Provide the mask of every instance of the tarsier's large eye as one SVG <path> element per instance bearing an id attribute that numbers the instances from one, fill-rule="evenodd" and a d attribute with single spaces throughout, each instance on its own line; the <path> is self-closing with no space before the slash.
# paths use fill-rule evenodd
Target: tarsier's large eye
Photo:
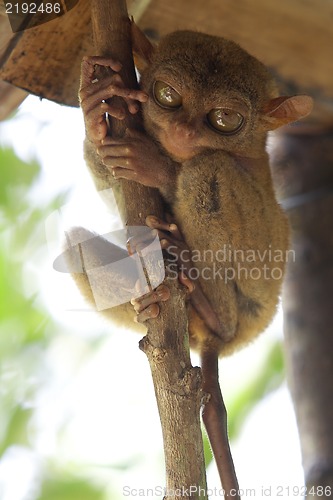
<path id="1" fill-rule="evenodd" d="M 180 94 L 172 87 L 166 83 L 161 81 L 155 81 L 153 91 L 155 100 L 161 107 L 168 108 L 175 108 L 173 109 L 179 108 L 182 104 L 182 98 Z"/>
<path id="2" fill-rule="evenodd" d="M 216 108 L 218 109 L 213 109 L 208 113 L 207 118 L 210 125 L 216 130 L 221 133 L 228 134 L 232 134 L 237 132 L 242 126 L 244 122 L 244 117 L 239 113 L 231 109 L 225 108 Z"/>

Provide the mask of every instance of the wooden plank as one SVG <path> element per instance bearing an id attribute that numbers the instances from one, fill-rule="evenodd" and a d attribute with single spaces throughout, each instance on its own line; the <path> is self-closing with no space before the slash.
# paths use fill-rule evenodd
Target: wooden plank
<path id="1" fill-rule="evenodd" d="M 181 2 L 174 0 L 153 0 L 139 23 L 141 28 L 155 31 L 160 36 L 177 29 L 193 29 L 232 39 L 276 71 L 286 80 L 295 84 L 300 91 L 314 94 L 323 99 L 333 99 L 333 58 L 331 54 L 333 43 L 333 3 L 326 0 L 237 0 L 185 0 Z"/>
<path id="2" fill-rule="evenodd" d="M 73 105 L 79 105 L 77 96 L 79 81 L 79 76 L 81 59 L 85 53 L 90 53 L 92 45 L 90 22 L 90 11 L 89 0 L 81 0 L 78 5 L 65 15 L 40 26 L 36 28 L 29 29 L 22 33 L 17 33 L 12 41 L 13 46 L 9 45 L 3 59 L 0 63 L 0 78 L 32 93 L 62 103 Z M 16 36 L 18 40 L 15 45 Z"/>
<path id="3" fill-rule="evenodd" d="M 7 30 L 0 39 L 3 49 L 0 45 L 0 78 L 20 88 L 42 97 L 47 98 L 56 102 L 73 106 L 78 106 L 78 91 L 81 61 L 84 54 L 92 55 L 93 49 L 90 15 L 90 0 L 80 0 L 76 6 L 63 16 L 41 25 L 13 35 Z M 132 13 L 139 17 L 149 4 L 151 0 L 130 0 L 128 3 Z M 9 25 L 7 17 L 0 17 L 0 23 Z"/>

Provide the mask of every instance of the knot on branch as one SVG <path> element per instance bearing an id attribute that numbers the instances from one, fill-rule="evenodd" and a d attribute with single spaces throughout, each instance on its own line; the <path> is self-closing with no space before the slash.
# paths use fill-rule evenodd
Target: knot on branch
<path id="1" fill-rule="evenodd" d="M 147 356 L 148 358 L 148 354 L 152 352 L 153 348 L 153 347 L 150 342 L 148 337 L 146 334 L 139 342 L 139 349 L 143 351 Z"/>
<path id="2" fill-rule="evenodd" d="M 166 354 L 166 352 L 164 349 L 158 348 L 153 348 L 152 352 L 152 356 L 155 362 L 162 362 Z"/>
<path id="3" fill-rule="evenodd" d="M 188 369 L 185 373 L 183 380 L 184 385 L 187 389 L 189 393 L 195 392 L 199 390 L 201 388 L 202 382 L 202 378 L 201 369 L 198 367 L 191 367 L 189 371 Z"/>
<path id="4" fill-rule="evenodd" d="M 181 396 L 186 397 L 190 396 L 192 399 L 194 394 L 200 394 L 200 401 L 201 399 L 201 390 L 202 380 L 201 369 L 197 367 L 192 367 L 189 369 L 185 370 L 182 374 L 178 376 L 176 383 L 173 386 L 173 392 Z"/>
<path id="5" fill-rule="evenodd" d="M 159 363 L 163 361 L 167 353 L 166 350 L 158 347 L 153 346 L 149 340 L 149 336 L 146 336 L 141 339 L 139 343 L 139 347 L 147 356 L 150 361 L 155 361 L 153 362 Z"/>

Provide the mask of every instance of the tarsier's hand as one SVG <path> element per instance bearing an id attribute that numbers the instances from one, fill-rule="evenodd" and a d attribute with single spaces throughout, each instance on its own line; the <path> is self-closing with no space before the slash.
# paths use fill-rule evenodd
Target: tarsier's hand
<path id="1" fill-rule="evenodd" d="M 160 150 L 151 138 L 144 133 L 127 128 L 125 138 L 117 139 L 108 136 L 102 140 L 102 145 L 97 148 L 97 152 L 101 158 L 104 165 L 112 170 L 114 179 L 125 179 L 134 181 L 146 186 L 158 188 L 176 184 L 173 180 L 174 172 L 169 160 L 162 154 Z"/>
<path id="2" fill-rule="evenodd" d="M 151 138 L 142 132 L 127 129 L 125 137 L 120 139 L 108 136 L 108 126 L 106 118 L 107 114 L 117 119 L 123 120 L 126 115 L 126 106 L 131 114 L 138 113 L 141 103 L 148 101 L 148 96 L 144 91 L 125 88 L 121 76 L 117 73 L 121 68 L 121 64 L 113 59 L 100 57 L 85 57 L 82 62 L 81 69 L 81 81 L 79 95 L 81 106 L 83 111 L 87 138 L 96 145 L 97 152 L 105 166 L 112 171 L 114 178 L 118 179 L 122 178 L 135 181 L 146 186 L 166 189 L 175 185 L 175 169 L 170 159 L 165 156 Z M 97 80 L 95 73 L 96 66 L 111 68 L 115 73 Z M 104 102 L 113 97 L 120 97 L 124 100 L 111 103 Z"/>
<path id="3" fill-rule="evenodd" d="M 121 120 L 125 118 L 126 114 L 126 108 L 119 103 L 109 104 L 104 101 L 116 96 L 123 98 L 130 113 L 134 114 L 139 111 L 139 102 L 143 102 L 147 101 L 148 97 L 146 93 L 140 90 L 126 89 L 121 77 L 117 72 L 121 70 L 121 63 L 113 59 L 101 57 L 89 57 L 87 56 L 83 58 L 81 69 L 81 78 L 79 96 L 81 107 L 83 111 L 87 137 L 97 145 L 100 145 L 102 140 L 106 137 L 108 128 L 106 120 L 106 113 L 115 118 Z M 95 70 L 96 66 L 100 66 L 110 68 L 117 73 L 98 80 L 96 78 Z"/>
<path id="4" fill-rule="evenodd" d="M 192 265 L 190 259 L 188 259 L 189 251 L 188 247 L 181 232 L 176 224 L 171 222 L 171 217 L 167 217 L 168 221 L 164 221 L 153 216 L 148 216 L 146 220 L 147 227 L 157 230 L 160 239 L 161 247 L 169 252 L 173 256 L 180 270 L 178 276 L 179 281 L 188 289 L 189 296 L 191 304 L 207 325 L 214 333 L 219 334 L 222 328 L 217 316 L 211 306 L 198 281 L 194 282 L 188 277 Z M 159 309 L 158 302 L 168 300 L 170 293 L 168 287 L 164 285 L 160 285 L 157 289 L 149 293 L 142 297 L 134 299 L 131 302 L 137 314 L 136 321 L 141 322 L 157 317 L 159 313 Z"/>

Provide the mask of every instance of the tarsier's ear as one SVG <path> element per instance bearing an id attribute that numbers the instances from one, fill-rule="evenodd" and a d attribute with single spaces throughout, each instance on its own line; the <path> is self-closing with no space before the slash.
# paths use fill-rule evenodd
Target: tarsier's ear
<path id="1" fill-rule="evenodd" d="M 305 117 L 311 112 L 313 105 L 313 99 L 306 95 L 297 95 L 295 96 L 281 96 L 273 99 L 268 102 L 263 111 L 263 120 L 268 130 L 272 130 Z"/>
<path id="2" fill-rule="evenodd" d="M 132 47 L 134 58 L 135 65 L 141 73 L 151 62 L 153 54 L 154 54 L 155 48 L 143 32 L 139 28 L 132 18 L 131 23 L 131 29 Z"/>

